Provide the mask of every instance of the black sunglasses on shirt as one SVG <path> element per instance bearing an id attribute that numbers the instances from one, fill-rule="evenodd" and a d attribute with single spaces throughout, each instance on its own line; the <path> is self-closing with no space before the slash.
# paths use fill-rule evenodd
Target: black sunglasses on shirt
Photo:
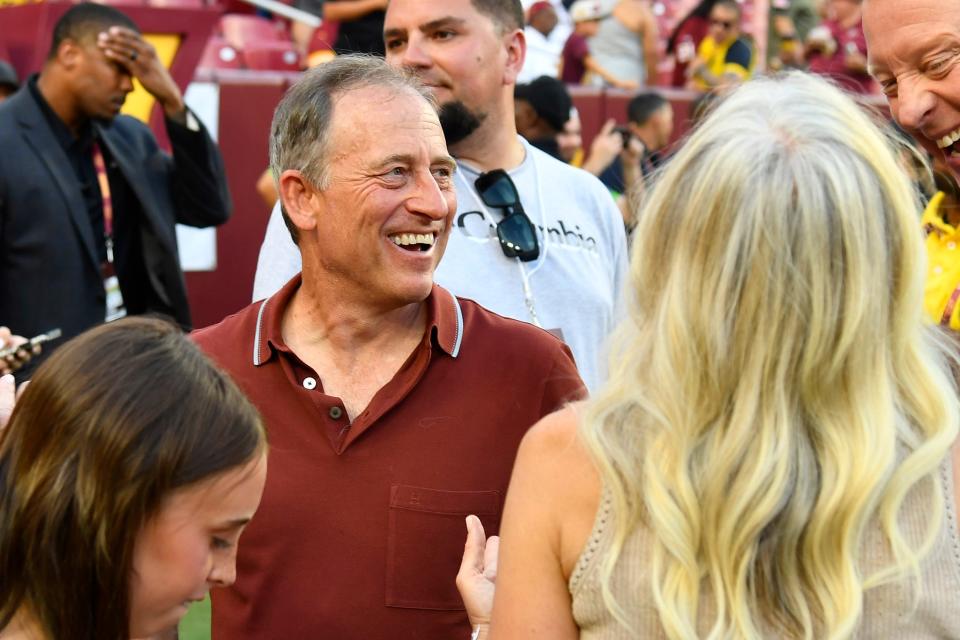
<path id="1" fill-rule="evenodd" d="M 522 261 L 533 261 L 539 257 L 539 246 L 535 228 L 522 207 L 517 190 L 508 173 L 500 168 L 479 175 L 475 182 L 475 187 L 480 198 L 486 206 L 505 210 L 505 217 L 495 226 L 503 254 L 509 258 L 518 258 Z"/>

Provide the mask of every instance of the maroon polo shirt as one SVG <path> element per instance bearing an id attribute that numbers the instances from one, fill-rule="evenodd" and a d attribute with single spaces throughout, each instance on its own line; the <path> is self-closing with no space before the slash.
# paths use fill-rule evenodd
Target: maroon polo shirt
<path id="1" fill-rule="evenodd" d="M 300 284 L 299 275 L 273 296 L 192 335 L 198 344 L 229 372 L 263 414 L 270 443 L 268 475 L 261 507 L 241 538 L 237 563 L 238 580 L 231 588 L 213 591 L 213 638 L 217 640 L 378 639 L 460 640 L 469 637 L 469 625 L 454 583 L 465 539 L 465 515 L 478 514 L 489 534 L 496 534 L 516 448 L 526 430 L 542 417 L 585 393 L 569 348 L 544 330 L 497 315 L 436 285 L 428 299 L 428 325 L 422 341 L 390 382 L 378 391 L 367 408 L 350 423 L 341 399 L 323 393 L 323 372 L 313 371 L 285 346 L 281 333 L 282 312 Z"/>

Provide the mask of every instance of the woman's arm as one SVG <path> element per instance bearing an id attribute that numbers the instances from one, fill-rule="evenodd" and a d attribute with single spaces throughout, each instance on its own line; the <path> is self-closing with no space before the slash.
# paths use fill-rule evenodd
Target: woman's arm
<path id="1" fill-rule="evenodd" d="M 527 433 L 520 447 L 507 496 L 500 534 L 500 547 L 492 621 L 489 636 L 491 640 L 529 639 L 576 640 L 580 632 L 573 619 L 567 582 L 591 531 L 600 495 L 600 482 L 589 456 L 577 437 L 578 415 L 569 408 L 544 418 Z"/>
<path id="2" fill-rule="evenodd" d="M 625 81 L 618 78 L 605 69 L 594 59 L 592 55 L 587 55 L 583 60 L 585 69 L 601 77 L 607 83 L 614 87 L 628 90 L 638 88 L 637 83 L 630 81 Z"/>
<path id="3" fill-rule="evenodd" d="M 658 84 L 658 70 L 659 54 L 657 46 L 659 38 L 659 34 L 656 19 L 653 13 L 650 9 L 645 7 L 642 30 L 644 57 L 644 61 L 646 69 L 646 86 L 654 86 Z"/>

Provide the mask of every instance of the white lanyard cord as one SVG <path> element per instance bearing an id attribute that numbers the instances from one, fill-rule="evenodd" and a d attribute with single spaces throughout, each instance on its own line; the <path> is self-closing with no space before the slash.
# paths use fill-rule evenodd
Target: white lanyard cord
<path id="1" fill-rule="evenodd" d="M 517 265 L 520 273 L 524 296 L 524 301 L 531 319 L 531 323 L 538 327 L 543 328 L 536 312 L 535 301 L 530 282 L 530 278 L 543 264 L 546 258 L 548 244 L 547 239 L 548 235 L 544 226 L 542 237 L 542 249 L 540 258 L 537 265 L 528 273 L 522 261 L 517 257 L 513 259 Z M 464 184 L 473 197 L 482 214 L 487 221 L 495 226 L 497 222 L 487 208 L 475 190 L 474 186 L 470 184 L 463 171 L 459 171 L 454 174 L 462 176 Z M 540 178 L 539 169 L 535 158 L 529 149 L 525 149 L 531 160 L 533 166 L 537 189 L 538 206 L 541 213 L 541 222 L 543 221 L 542 196 L 542 182 Z"/>

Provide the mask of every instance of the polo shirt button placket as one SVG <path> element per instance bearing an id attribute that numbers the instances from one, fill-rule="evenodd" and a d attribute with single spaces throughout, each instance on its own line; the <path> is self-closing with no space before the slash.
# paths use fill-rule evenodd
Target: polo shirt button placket
<path id="1" fill-rule="evenodd" d="M 343 410 L 338 406 L 331 406 L 328 413 L 331 419 L 336 420 L 340 419 L 343 414 Z"/>
<path id="2" fill-rule="evenodd" d="M 315 378 L 311 377 L 305 377 L 302 383 L 303 387 L 308 390 L 314 390 L 317 386 L 317 382 Z"/>

